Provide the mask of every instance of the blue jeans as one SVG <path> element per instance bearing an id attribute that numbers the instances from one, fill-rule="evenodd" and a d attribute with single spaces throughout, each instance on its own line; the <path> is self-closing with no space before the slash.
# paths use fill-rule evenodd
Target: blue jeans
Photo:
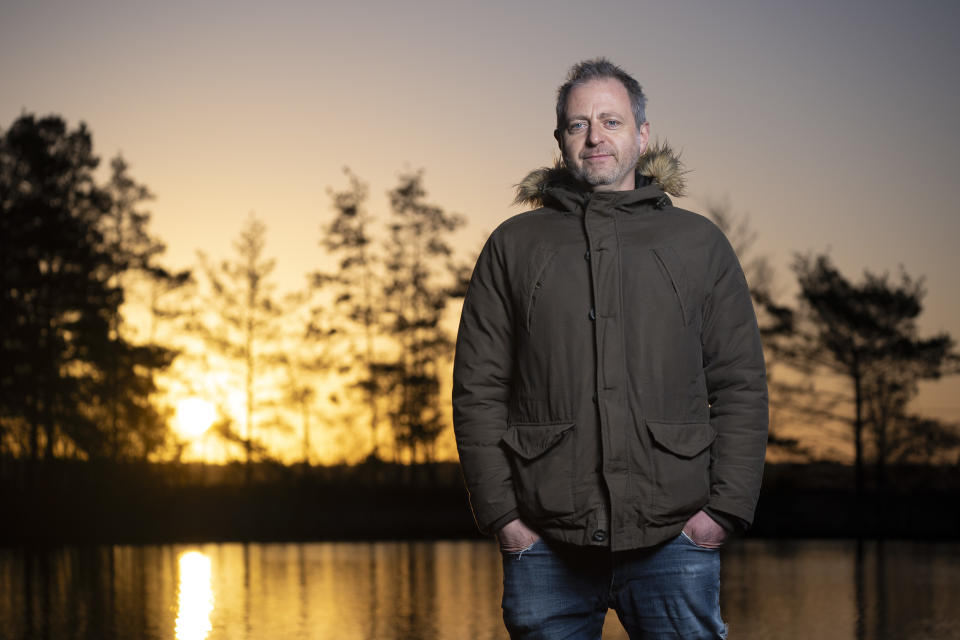
<path id="1" fill-rule="evenodd" d="M 632 640 L 701 639 L 723 639 L 728 634 L 719 609 L 720 560 L 718 551 L 699 547 L 682 533 L 677 538 L 653 548 L 611 553 L 606 549 L 574 547 L 540 540 L 521 552 L 503 552 L 504 575 L 503 616 L 511 638 L 529 640 L 599 640 L 607 610 L 613 607 Z"/>

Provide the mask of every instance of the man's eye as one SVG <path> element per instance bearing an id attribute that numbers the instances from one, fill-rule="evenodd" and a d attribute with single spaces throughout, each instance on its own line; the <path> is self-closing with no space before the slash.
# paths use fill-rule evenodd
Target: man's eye
<path id="1" fill-rule="evenodd" d="M 620 121 L 614 119 L 610 119 L 606 121 L 605 122 L 607 127 L 611 128 L 615 128 L 621 125 Z"/>
<path id="2" fill-rule="evenodd" d="M 586 127 L 586 123 L 582 122 L 571 123 L 568 127 L 568 130 L 572 132 L 581 130 Z"/>

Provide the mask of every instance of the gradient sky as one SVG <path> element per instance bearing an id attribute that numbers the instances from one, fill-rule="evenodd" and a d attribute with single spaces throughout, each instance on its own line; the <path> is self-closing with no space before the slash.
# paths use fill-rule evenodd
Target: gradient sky
<path id="1" fill-rule="evenodd" d="M 269 226 L 268 250 L 278 258 L 277 281 L 291 289 L 319 262 L 319 226 L 331 215 L 327 187 L 343 188 L 345 165 L 371 184 L 373 210 L 385 207 L 384 193 L 404 168 L 424 168 L 431 200 L 470 219 L 460 239 L 465 254 L 477 251 L 485 234 L 512 213 L 512 186 L 528 171 L 553 159 L 553 94 L 573 61 L 605 55 L 638 77 L 647 92 L 653 133 L 683 150 L 692 194 L 678 204 L 696 210 L 719 200 L 748 215 L 759 236 L 756 249 L 774 259 L 787 301 L 794 293 L 788 266 L 795 252 L 828 250 L 845 274 L 905 270 L 926 279 L 928 294 L 921 330 L 960 336 L 959 253 L 960 219 L 954 191 L 960 151 L 960 3 L 851 1 L 545 2 L 169 2 L 7 0 L 0 7 L 0 127 L 6 127 L 22 112 L 62 114 L 72 125 L 86 121 L 103 160 L 122 151 L 137 178 L 154 190 L 153 229 L 169 246 L 168 263 L 189 267 L 198 248 L 225 258 L 248 212 L 255 211 Z M 960 420 L 960 380 L 924 386 L 923 409 L 942 417 Z"/>

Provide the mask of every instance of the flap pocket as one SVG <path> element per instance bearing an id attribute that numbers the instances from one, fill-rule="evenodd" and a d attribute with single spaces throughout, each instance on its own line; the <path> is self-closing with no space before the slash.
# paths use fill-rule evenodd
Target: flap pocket
<path id="1" fill-rule="evenodd" d="M 562 423 L 534 424 L 511 425 L 502 437 L 503 442 L 521 457 L 527 460 L 533 460 L 554 446 L 563 438 L 565 434 L 573 428 L 575 423 L 569 422 Z"/>
<path id="2" fill-rule="evenodd" d="M 694 457 L 709 447 L 716 437 L 716 430 L 708 423 L 677 423 L 657 422 L 647 420 L 646 424 L 655 442 L 677 456 L 688 458 Z"/>

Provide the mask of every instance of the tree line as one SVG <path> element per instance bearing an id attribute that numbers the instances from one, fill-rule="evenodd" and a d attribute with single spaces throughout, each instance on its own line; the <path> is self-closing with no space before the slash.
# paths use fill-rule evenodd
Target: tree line
<path id="1" fill-rule="evenodd" d="M 338 261 L 336 270 L 312 273 L 301 291 L 280 297 L 271 278 L 275 263 L 266 252 L 267 225 L 251 214 L 234 243 L 233 257 L 217 262 L 200 253 L 198 269 L 175 272 L 161 265 L 164 246 L 149 230 L 149 189 L 134 180 L 123 157 L 112 159 L 110 179 L 98 184 L 91 134 L 83 124 L 71 130 L 61 117 L 22 115 L 0 137 L 0 275 L 0 455 L 39 461 L 61 458 L 128 460 L 178 457 L 186 443 L 169 428 L 173 411 L 158 382 L 176 375 L 174 363 L 182 364 L 178 389 L 191 391 L 196 375 L 218 365 L 242 372 L 243 416 L 230 415 L 221 397 L 215 431 L 246 463 L 277 458 L 270 446 L 271 432 L 301 432 L 303 461 L 310 464 L 312 427 L 325 403 L 327 424 L 337 420 L 369 435 L 349 438 L 368 458 L 421 463 L 437 459 L 436 443 L 446 424 L 446 398 L 441 398 L 444 366 L 452 352 L 452 339 L 442 322 L 448 306 L 463 294 L 468 266 L 456 261 L 449 238 L 464 220 L 427 201 L 422 172 L 405 173 L 389 193 L 390 213 L 384 222 L 367 212 L 368 187 L 348 171 L 349 187 L 330 194 L 335 215 L 321 228 L 320 243 Z M 324 375 L 343 383 L 322 400 L 316 391 Z M 131 307 L 139 313 L 136 327 L 126 318 Z M 299 424 L 280 409 L 294 407 Z M 385 223 L 387 232 L 378 237 L 373 226 Z"/>
<path id="2" fill-rule="evenodd" d="M 828 254 L 795 254 L 791 269 L 799 286 L 796 305 L 783 304 L 769 259 L 752 251 L 755 236 L 746 217 L 733 214 L 728 205 L 714 204 L 707 213 L 725 231 L 743 261 L 757 313 L 767 363 L 771 410 L 770 448 L 804 462 L 824 457 L 817 445 L 838 439 L 827 436 L 830 425 L 844 427 L 843 445 L 852 444 L 855 492 L 864 493 L 867 461 L 873 460 L 873 488 L 882 494 L 887 489 L 887 471 L 891 465 L 918 464 L 951 464 L 960 468 L 960 425 L 913 413 L 909 404 L 918 395 L 920 383 L 960 373 L 960 357 L 948 332 L 923 337 L 917 324 L 926 294 L 922 279 L 912 278 L 902 267 L 896 278 L 866 270 L 858 282 L 840 273 Z M 803 439 L 783 435 L 786 427 L 800 425 L 813 435 Z"/>
<path id="3" fill-rule="evenodd" d="M 196 372 L 209 372 L 228 363 L 242 389 L 242 416 L 226 411 L 223 397 L 214 429 L 233 457 L 249 463 L 276 458 L 271 433 L 299 434 L 301 462 L 311 464 L 318 432 L 330 433 L 358 459 L 422 462 L 434 461 L 449 421 L 444 385 L 454 341 L 444 318 L 457 311 L 473 262 L 455 254 L 451 238 L 465 220 L 428 201 L 422 172 L 405 172 L 388 192 L 388 214 L 379 216 L 369 209 L 369 186 L 347 169 L 345 189 L 329 191 L 332 214 L 323 219 L 317 241 L 334 268 L 312 272 L 301 289 L 281 296 L 271 279 L 275 264 L 267 252 L 267 226 L 253 214 L 244 223 L 229 258 L 217 261 L 201 254 L 197 268 L 178 272 L 163 265 L 164 244 L 149 230 L 151 191 L 131 177 L 128 164 L 119 156 L 110 161 L 110 177 L 99 183 L 91 135 L 83 123 L 71 130 L 61 117 L 24 114 L 0 135 L 0 456 L 40 461 L 61 458 L 126 460 L 176 459 L 186 444 L 171 429 L 170 389 L 191 390 Z M 852 449 L 859 487 L 867 458 L 876 461 L 878 479 L 889 462 L 960 462 L 958 427 L 909 412 L 920 382 L 960 372 L 960 358 L 948 333 L 922 337 L 917 326 L 925 293 L 922 280 L 869 273 L 856 283 L 839 272 L 828 255 L 797 255 L 792 268 L 800 292 L 795 305 L 782 302 L 768 260 L 754 255 L 750 228 L 721 205 L 708 212 L 729 236 L 745 264 L 761 326 L 769 368 L 772 409 L 771 449 L 810 461 L 820 456 L 810 439 L 784 436 L 784 425 L 808 422 L 814 435 L 824 422 L 849 425 L 840 442 Z M 837 384 L 820 385 L 829 375 Z"/>

